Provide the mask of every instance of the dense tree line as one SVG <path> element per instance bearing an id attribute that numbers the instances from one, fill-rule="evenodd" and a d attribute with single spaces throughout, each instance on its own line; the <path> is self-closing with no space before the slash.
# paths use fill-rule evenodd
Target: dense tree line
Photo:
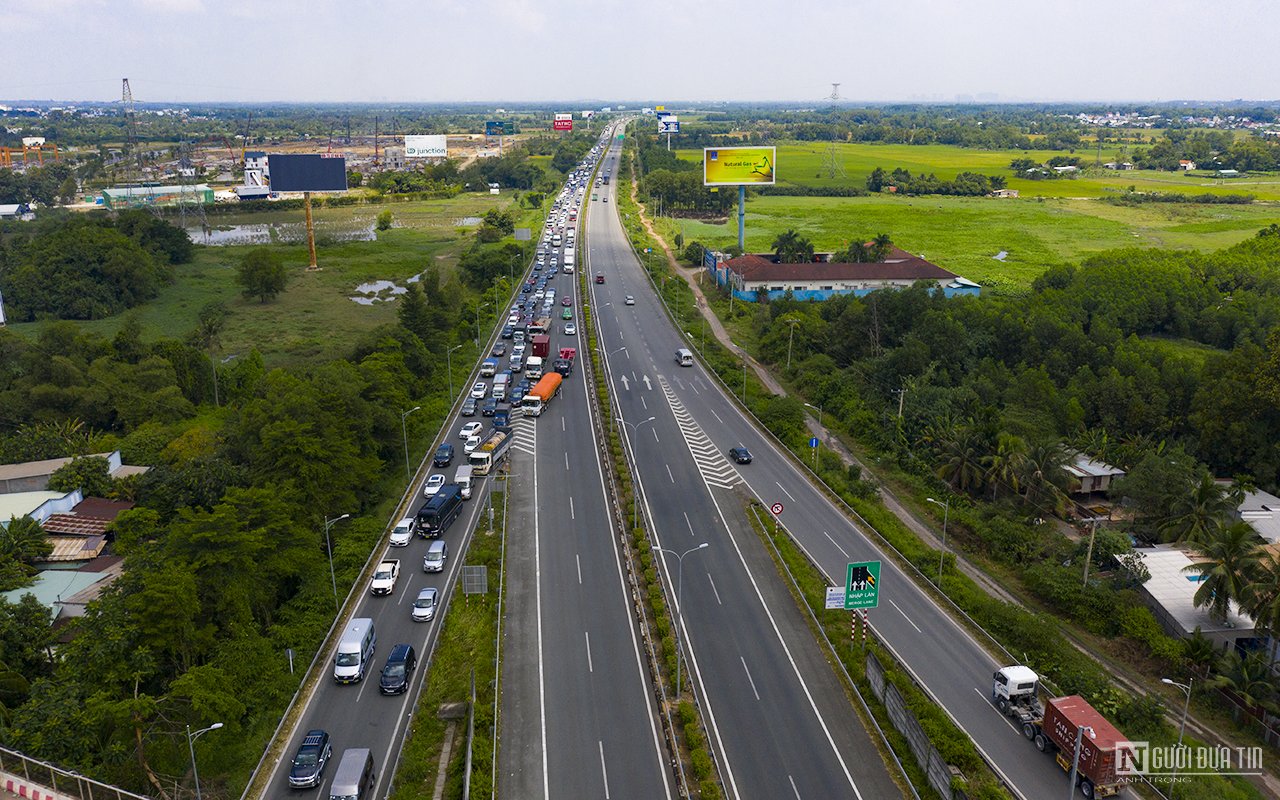
<path id="1" fill-rule="evenodd" d="M 960 172 L 953 180 L 941 180 L 934 173 L 914 175 L 904 168 L 896 168 L 889 173 L 877 166 L 866 179 L 866 188 L 872 192 L 880 192 L 889 189 L 899 194 L 920 195 L 986 196 L 996 189 L 1005 188 L 1006 178 L 998 175 L 988 176 L 970 172 Z"/>
<path id="2" fill-rule="evenodd" d="M 25 203 L 35 202 L 45 206 L 74 201 L 78 185 L 75 176 L 75 169 L 66 161 L 52 163 L 42 167 L 32 167 L 21 172 L 16 172 L 8 168 L 0 168 L 0 204 Z"/>

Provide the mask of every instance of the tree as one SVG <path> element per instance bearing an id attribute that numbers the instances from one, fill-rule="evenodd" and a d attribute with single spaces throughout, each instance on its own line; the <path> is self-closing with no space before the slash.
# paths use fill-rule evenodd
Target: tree
<path id="1" fill-rule="evenodd" d="M 982 435 L 970 425 L 962 425 L 945 435 L 939 443 L 941 454 L 941 464 L 937 470 L 938 477 L 944 480 L 956 491 L 962 493 L 975 493 L 980 489 L 986 472 L 982 464 L 987 457 L 987 444 Z"/>
<path id="2" fill-rule="evenodd" d="M 880 233 L 872 241 L 869 250 L 870 261 L 876 263 L 883 263 L 892 250 L 893 246 L 891 238 L 887 233 Z"/>
<path id="3" fill-rule="evenodd" d="M 109 464 L 106 458 L 99 456 L 76 457 L 53 472 L 49 480 L 49 489 L 53 491 L 68 492 L 80 489 L 84 497 L 92 497 L 109 498 L 114 491 L 114 482 L 109 471 Z"/>
<path id="4" fill-rule="evenodd" d="M 1239 698 L 1248 709 L 1276 710 L 1276 689 L 1270 663 L 1262 653 L 1254 653 L 1244 656 L 1232 648 L 1218 665 L 1218 674 L 1206 682 L 1209 687 L 1228 690 Z"/>
<path id="5" fill-rule="evenodd" d="M 788 229 L 776 237 L 772 246 L 780 263 L 804 263 L 812 260 L 814 249 L 812 243 L 807 239 L 801 236 L 793 229 Z"/>
<path id="6" fill-rule="evenodd" d="M 1228 492 L 1206 472 L 1190 491 L 1176 491 L 1169 499 L 1167 515 L 1157 523 L 1157 529 L 1164 540 L 1202 544 L 1210 540 L 1223 523 L 1234 506 L 1228 499 Z"/>
<path id="7" fill-rule="evenodd" d="M 1184 568 L 1184 572 L 1201 575 L 1200 584 L 1193 598 L 1195 607 L 1207 607 L 1214 616 L 1225 621 L 1232 602 L 1241 602 L 1248 599 L 1250 580 L 1260 560 L 1257 534 L 1248 523 L 1241 521 L 1219 529 L 1203 546 L 1203 559 Z"/>
<path id="8" fill-rule="evenodd" d="M 1059 514 L 1065 509 L 1067 502 L 1066 490 L 1070 479 L 1065 467 L 1070 460 L 1066 449 L 1060 442 L 1043 440 L 1030 444 L 1023 458 L 1020 483 L 1023 488 L 1023 500 L 1037 513 Z"/>
<path id="9" fill-rule="evenodd" d="M 287 280 L 287 274 L 281 258 L 268 248 L 259 247 L 252 250 L 245 254 L 237 269 L 237 281 L 243 288 L 243 294 L 247 297 L 256 297 L 263 303 L 275 298 L 285 287 Z"/>
<path id="10" fill-rule="evenodd" d="M 393 212 L 389 209 L 384 209 L 376 216 L 376 230 L 381 231 L 391 230 L 393 222 Z"/>
<path id="11" fill-rule="evenodd" d="M 74 177 L 68 176 L 59 187 L 58 192 L 58 196 L 60 201 L 65 204 L 69 204 L 75 200 L 75 196 L 78 189 L 78 185 Z"/>
<path id="12" fill-rule="evenodd" d="M 17 563 L 24 573 L 30 574 L 34 572 L 33 564 L 38 560 L 47 557 L 52 551 L 52 546 L 39 522 L 27 515 L 20 518 L 11 517 L 8 526 L 0 526 L 0 561 L 9 561 Z"/>

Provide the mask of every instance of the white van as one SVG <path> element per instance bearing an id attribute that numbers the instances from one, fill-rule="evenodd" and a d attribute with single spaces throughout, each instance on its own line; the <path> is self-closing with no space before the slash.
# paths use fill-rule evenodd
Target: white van
<path id="1" fill-rule="evenodd" d="M 472 468 L 468 463 L 457 467 L 455 473 L 453 483 L 459 485 L 461 490 L 461 495 L 464 500 L 471 498 L 473 482 L 472 472 Z"/>
<path id="2" fill-rule="evenodd" d="M 355 748 L 345 750 L 339 763 L 330 792 L 330 800 L 362 800 L 373 788 L 376 778 L 373 760 L 370 750 L 363 748 Z"/>
<path id="3" fill-rule="evenodd" d="M 349 623 L 339 642 L 335 659 L 334 678 L 337 683 L 354 683 L 362 680 L 376 649 L 376 633 L 373 620 L 369 618 L 356 618 Z"/>
<path id="4" fill-rule="evenodd" d="M 694 364 L 693 354 L 688 348 L 680 348 L 675 351 L 675 362 L 682 367 L 692 367 Z"/>

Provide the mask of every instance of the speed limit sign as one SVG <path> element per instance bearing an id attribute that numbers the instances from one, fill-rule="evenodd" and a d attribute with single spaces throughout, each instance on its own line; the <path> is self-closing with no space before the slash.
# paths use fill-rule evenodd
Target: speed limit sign
<path id="1" fill-rule="evenodd" d="M 784 508 L 783 503 L 773 503 L 770 508 L 771 512 L 775 515 L 779 515 L 783 512 Z"/>

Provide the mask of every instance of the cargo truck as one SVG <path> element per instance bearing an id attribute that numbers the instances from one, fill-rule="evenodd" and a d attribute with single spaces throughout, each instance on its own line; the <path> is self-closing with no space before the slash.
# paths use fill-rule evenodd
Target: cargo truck
<path id="1" fill-rule="evenodd" d="M 521 405 L 524 415 L 536 417 L 541 415 L 551 400 L 558 392 L 564 377 L 559 372 L 551 372 L 544 375 L 538 382 L 524 397 Z"/>
<path id="2" fill-rule="evenodd" d="M 488 475 L 496 469 L 504 457 L 513 439 L 513 429 L 505 426 L 501 427 L 495 426 L 489 438 L 470 454 L 469 461 L 474 476 Z"/>
<path id="3" fill-rule="evenodd" d="M 495 375 L 498 367 L 498 359 L 491 357 L 484 360 L 481 365 L 480 372 L 480 377 L 491 377 Z"/>
<path id="4" fill-rule="evenodd" d="M 1038 674 L 1024 666 L 1009 666 L 996 671 L 993 676 L 992 698 L 998 709 L 1004 714 L 1020 723 L 1023 734 L 1042 752 L 1054 755 L 1056 764 L 1070 774 L 1078 733 L 1080 744 L 1076 783 L 1085 798 L 1106 797 L 1118 794 L 1125 780 L 1117 774 L 1118 748 L 1127 743 L 1127 738 L 1085 700 L 1077 695 L 1049 699 L 1042 703 L 1039 697 Z"/>
<path id="5" fill-rule="evenodd" d="M 540 334 L 532 336 L 532 355 L 544 358 L 548 357 L 550 353 L 550 339 L 548 334 Z"/>

